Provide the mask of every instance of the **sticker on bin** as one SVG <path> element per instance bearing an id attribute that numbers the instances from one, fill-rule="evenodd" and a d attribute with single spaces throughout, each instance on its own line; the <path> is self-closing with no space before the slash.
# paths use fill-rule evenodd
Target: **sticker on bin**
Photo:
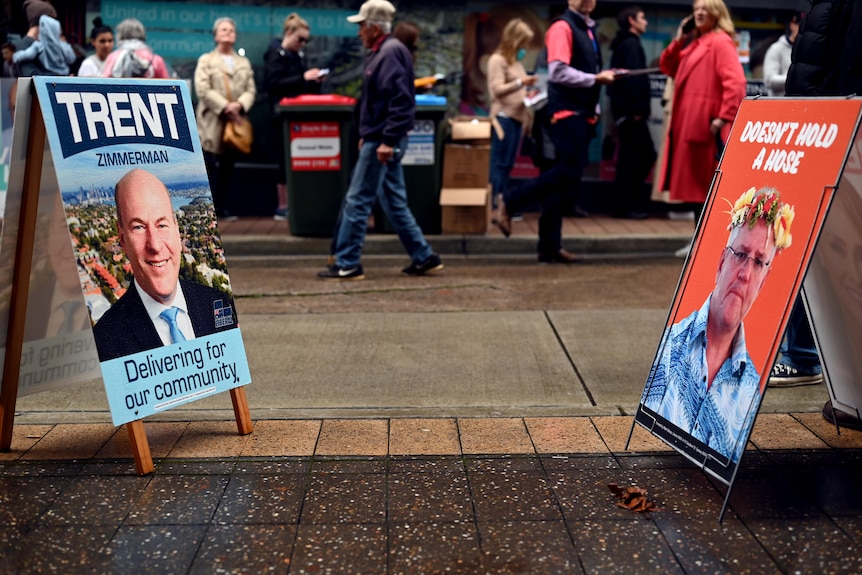
<path id="1" fill-rule="evenodd" d="M 435 123 L 431 120 L 419 120 L 415 122 L 414 127 L 408 134 L 408 144 L 407 149 L 402 159 L 402 165 L 433 165 L 435 158 L 434 142 L 435 128 Z"/>
<path id="2" fill-rule="evenodd" d="M 291 169 L 297 171 L 336 171 L 341 169 L 340 144 L 340 126 L 338 122 L 290 122 L 290 143 Z"/>

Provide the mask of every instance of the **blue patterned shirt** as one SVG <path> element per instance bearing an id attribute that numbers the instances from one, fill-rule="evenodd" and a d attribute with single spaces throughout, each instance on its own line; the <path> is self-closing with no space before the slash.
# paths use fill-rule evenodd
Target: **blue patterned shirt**
<path id="1" fill-rule="evenodd" d="M 710 296 L 701 308 L 665 331 L 658 356 L 651 370 L 650 380 L 642 398 L 642 404 L 718 452 L 736 462 L 744 449 L 745 442 L 740 440 L 748 431 L 759 404 L 760 396 L 760 378 L 746 349 L 744 328 L 741 324 L 732 344 L 731 357 L 724 361 L 707 391 L 708 371 L 706 357 L 707 338 L 706 333 Z"/>

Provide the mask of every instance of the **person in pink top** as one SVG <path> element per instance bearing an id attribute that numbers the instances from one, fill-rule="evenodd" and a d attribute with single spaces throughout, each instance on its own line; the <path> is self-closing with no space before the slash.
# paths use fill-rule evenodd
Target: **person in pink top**
<path id="1" fill-rule="evenodd" d="M 118 23 L 115 31 L 116 35 L 117 49 L 110 53 L 105 61 L 102 76 L 112 78 L 132 77 L 143 78 L 167 78 L 171 77 L 166 64 L 162 58 L 156 54 L 152 50 L 146 43 L 146 31 L 144 25 L 138 20 L 134 18 L 129 18 Z"/>

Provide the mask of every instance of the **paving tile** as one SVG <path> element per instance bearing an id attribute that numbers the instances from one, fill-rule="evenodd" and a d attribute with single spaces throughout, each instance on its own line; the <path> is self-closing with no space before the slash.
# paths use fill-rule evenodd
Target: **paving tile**
<path id="1" fill-rule="evenodd" d="M 757 520 L 746 523 L 775 562 L 779 570 L 785 573 L 862 573 L 862 550 L 843 532 L 827 518 L 809 518 L 794 521 L 791 525 L 781 520 Z"/>
<path id="2" fill-rule="evenodd" d="M 388 454 L 388 420 L 375 420 L 324 420 L 321 429 L 320 436 L 316 450 L 316 456 L 342 456 L 359 455 L 384 456 Z"/>
<path id="3" fill-rule="evenodd" d="M 188 422 L 145 422 L 144 427 L 152 457 L 156 459 L 166 457 L 188 426 Z M 128 433 L 125 426 L 120 426 L 109 440 L 95 456 L 97 458 L 130 458 L 134 457 Z"/>
<path id="4" fill-rule="evenodd" d="M 749 440 L 760 449 L 766 450 L 795 449 L 821 449 L 826 448 L 827 444 L 799 422 L 788 414 L 771 413 L 758 415 Z"/>
<path id="5" fill-rule="evenodd" d="M 9 558 L 15 567 L 7 573 L 109 573 L 113 567 L 110 556 L 106 552 L 106 548 L 117 526 L 73 525 L 71 526 L 42 526 L 31 530 L 20 542 L 20 546 L 14 552 L 14 558 Z M 116 572 L 132 573 L 132 570 L 121 570 Z M 136 574 L 144 571 L 136 570 Z"/>
<path id="6" fill-rule="evenodd" d="M 233 472 L 235 474 L 262 474 L 266 475 L 283 474 L 307 474 L 311 468 L 311 459 L 292 459 L 266 458 L 258 460 L 240 460 L 236 462 L 236 466 Z"/>
<path id="7" fill-rule="evenodd" d="M 609 454 L 605 456 L 597 456 L 577 455 L 563 456 L 559 455 L 553 456 L 546 456 L 541 458 L 542 465 L 548 472 L 555 471 L 567 471 L 581 469 L 620 469 L 621 467 L 617 457 Z"/>
<path id="8" fill-rule="evenodd" d="M 514 470 L 504 473 L 478 472 L 468 472 L 470 488 L 473 497 L 477 522 L 561 520 L 562 516 L 559 504 L 543 472 L 521 471 Z"/>
<path id="9" fill-rule="evenodd" d="M 729 500 L 730 507 L 747 523 L 751 520 L 760 519 L 780 519 L 788 521 L 800 521 L 807 518 L 823 516 L 817 507 L 798 487 L 793 481 L 789 481 L 788 469 L 773 467 L 756 467 L 743 469 L 737 473 Z"/>
<path id="10" fill-rule="evenodd" d="M 68 477 L 2 476 L 0 480 L 0 526 L 30 525 L 35 522 L 59 496 L 72 479 Z"/>
<path id="11" fill-rule="evenodd" d="M 149 482 L 151 478 L 134 476 L 88 476 L 73 478 L 40 520 L 49 525 L 120 525 L 128 513 L 134 502 Z"/>
<path id="12" fill-rule="evenodd" d="M 478 527 L 480 535 L 486 573 L 505 574 L 516 574 L 529 573 L 533 575 L 545 574 L 550 575 L 583 573 L 574 545 L 564 522 L 559 521 L 524 522 L 507 522 L 479 523 Z"/>
<path id="13" fill-rule="evenodd" d="M 667 574 L 683 572 L 670 549 L 655 524 L 649 520 L 627 521 L 601 520 L 597 521 L 566 521 L 575 541 L 575 547 L 584 569 L 587 573 L 656 573 Z"/>
<path id="14" fill-rule="evenodd" d="M 805 496 L 828 515 L 834 517 L 840 515 L 862 515 L 862 491 L 860 487 L 862 483 L 862 466 L 859 462 L 847 463 L 834 463 L 823 466 L 819 465 L 796 465 L 787 468 L 787 473 Z"/>
<path id="15" fill-rule="evenodd" d="M 853 542 L 856 548 L 862 547 L 862 517 L 858 516 L 848 517 L 840 516 L 836 516 L 831 518 L 835 523 Z"/>
<path id="16" fill-rule="evenodd" d="M 26 453 L 22 455 L 21 460 L 40 460 L 85 459 L 92 458 L 108 441 L 115 432 L 115 427 L 110 424 L 60 424 L 55 426 L 47 433 Z"/>
<path id="17" fill-rule="evenodd" d="M 594 416 L 590 418 L 611 452 L 625 452 L 625 445 L 632 428 L 633 417 L 623 416 Z M 673 451 L 666 443 L 655 437 L 639 425 L 635 425 L 629 448 L 629 452 L 650 452 Z"/>
<path id="18" fill-rule="evenodd" d="M 24 553 L 25 551 L 21 544 L 21 540 L 25 537 L 26 532 L 31 528 L 27 525 L 13 525 L 5 524 L 0 531 L 0 573 L 15 573 L 16 569 L 15 564 L 18 559 L 18 555 Z"/>
<path id="19" fill-rule="evenodd" d="M 181 525 L 206 524 L 211 521 L 228 481 L 228 477 L 221 475 L 170 475 L 153 477 L 134 504 L 126 520 L 124 525 Z"/>
<path id="20" fill-rule="evenodd" d="M 456 420 L 447 418 L 445 419 L 394 419 L 390 420 L 389 443 L 389 454 L 394 455 L 460 455 L 461 451 Z"/>
<path id="21" fill-rule="evenodd" d="M 354 457 L 352 458 L 324 459 L 315 458 L 312 465 L 312 470 L 314 473 L 327 474 L 382 474 L 386 473 L 389 465 L 387 459 L 376 458 L 372 457 Z"/>
<path id="22" fill-rule="evenodd" d="M 386 519 L 386 476 L 382 474 L 312 473 L 302 508 L 301 524 L 372 523 L 384 523 Z"/>
<path id="23" fill-rule="evenodd" d="M 19 459 L 14 461 L 0 464 L 0 476 L 15 477 L 70 477 L 78 475 L 88 462 L 79 460 L 41 461 L 37 460 L 29 461 Z"/>
<path id="24" fill-rule="evenodd" d="M 618 454 L 618 462 L 622 468 L 634 470 L 639 469 L 685 468 L 695 468 L 699 469 L 699 467 L 685 457 L 674 451 L 669 453 L 656 453 L 644 455 L 638 454 Z"/>
<path id="25" fill-rule="evenodd" d="M 652 518 L 664 537 L 684 571 L 689 574 L 700 573 L 738 573 L 763 574 L 780 572 L 757 539 L 740 520 L 727 516 L 720 524 L 715 518 L 690 519 L 682 515 L 659 513 L 654 513 Z"/>
<path id="26" fill-rule="evenodd" d="M 466 472 L 463 467 L 449 470 L 429 471 L 427 465 L 417 465 L 412 472 L 403 465 L 397 473 L 391 473 L 388 477 L 388 517 L 391 522 L 438 522 L 473 521 L 473 507 Z"/>
<path id="27" fill-rule="evenodd" d="M 231 525 L 256 523 L 279 524 L 297 524 L 305 491 L 306 476 L 293 474 L 283 475 L 236 475 L 232 476 L 214 518 L 214 523 Z"/>
<path id="28" fill-rule="evenodd" d="M 0 462 L 16 460 L 24 454 L 53 428 L 53 425 L 13 425 L 12 434 L 11 448 L 9 452 L 0 452 Z"/>
<path id="29" fill-rule="evenodd" d="M 633 484 L 647 490 L 650 498 L 656 501 L 662 511 L 657 513 L 707 521 L 717 521 L 723 504 L 724 493 L 717 490 L 710 477 L 699 469 L 686 468 L 684 469 L 651 469 L 631 470 L 627 472 Z"/>
<path id="30" fill-rule="evenodd" d="M 567 417 L 563 418 L 523 418 L 537 453 L 547 454 L 554 453 L 608 453 L 608 448 L 589 418 L 583 417 Z"/>
<path id="31" fill-rule="evenodd" d="M 540 458 L 533 456 L 523 456 L 513 455 L 511 456 L 492 456 L 469 458 L 465 458 L 464 464 L 469 473 L 487 473 L 503 475 L 512 472 L 526 472 L 543 473 L 544 469 Z"/>
<path id="32" fill-rule="evenodd" d="M 519 418 L 463 418 L 458 420 L 462 452 L 466 454 L 519 454 L 534 453 L 535 450 L 523 420 Z"/>
<path id="33" fill-rule="evenodd" d="M 608 488 L 609 483 L 614 482 L 626 486 L 635 482 L 625 473 L 618 469 L 588 469 L 573 469 L 565 471 L 552 471 L 548 473 L 550 484 L 560 504 L 566 519 L 570 521 L 610 519 L 621 520 L 635 520 L 642 517 L 617 505 L 617 499 Z"/>
<path id="34" fill-rule="evenodd" d="M 454 475 L 463 474 L 465 471 L 465 464 L 463 459 L 459 457 L 435 457 L 394 457 L 390 459 L 389 466 L 389 473 L 392 475 L 403 473 L 415 474 L 420 473 L 446 473 Z"/>
<path id="35" fill-rule="evenodd" d="M 241 455 L 245 457 L 280 456 L 313 456 L 320 432 L 322 422 L 318 420 L 267 420 L 256 422 L 253 433 L 250 440 L 246 445 Z"/>
<path id="36" fill-rule="evenodd" d="M 385 525 L 375 524 L 355 524 L 313 525 L 303 524 L 299 526 L 290 569 L 290 574 L 316 574 L 321 573 L 332 574 L 387 573 L 387 531 Z"/>
<path id="37" fill-rule="evenodd" d="M 117 530 L 108 547 L 110 563 L 104 573 L 128 573 L 161 575 L 167 573 L 187 573 L 193 562 L 199 547 L 204 538 L 207 529 L 205 525 L 147 525 L 135 526 L 123 525 Z"/>
<path id="38" fill-rule="evenodd" d="M 426 523 L 408 522 L 394 522 L 389 531 L 389 550 L 388 567 L 390 573 L 448 573 L 470 575 L 487 572 L 483 567 L 476 528 L 474 522 L 464 522 L 450 523 L 444 522 Z"/>
<path id="39" fill-rule="evenodd" d="M 251 439 L 251 434 L 244 436 L 238 434 L 236 421 L 202 421 L 190 423 L 180 438 L 167 455 L 172 458 L 214 458 L 237 457 L 242 453 L 246 445 Z"/>
<path id="40" fill-rule="evenodd" d="M 215 573 L 283 573 L 289 565 L 296 533 L 296 527 L 292 525 L 225 525 L 211 526 L 208 530 L 191 566 L 190 575 L 211 575 Z"/>
<path id="41" fill-rule="evenodd" d="M 835 426 L 824 419 L 820 413 L 796 413 L 791 415 L 816 435 L 829 446 L 835 448 L 854 448 L 858 449 L 862 448 L 862 431 L 841 428 L 840 433 L 836 432 Z"/>
<path id="42" fill-rule="evenodd" d="M 234 472 L 236 465 L 236 461 L 232 459 L 193 460 L 187 459 L 165 459 L 158 463 L 156 467 L 156 473 L 161 476 L 172 475 L 228 475 Z"/>

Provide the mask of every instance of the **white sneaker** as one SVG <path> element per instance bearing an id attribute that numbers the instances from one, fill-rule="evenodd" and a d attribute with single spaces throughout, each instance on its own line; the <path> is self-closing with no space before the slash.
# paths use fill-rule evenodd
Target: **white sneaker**
<path id="1" fill-rule="evenodd" d="M 686 258 L 689 254 L 692 246 L 692 242 L 689 242 L 687 245 L 679 249 L 674 252 L 675 257 L 682 258 Z"/>
<path id="2" fill-rule="evenodd" d="M 685 212 L 677 211 L 668 211 L 667 214 L 668 219 L 676 221 L 692 221 L 695 219 L 693 211 L 683 211 Z"/>

